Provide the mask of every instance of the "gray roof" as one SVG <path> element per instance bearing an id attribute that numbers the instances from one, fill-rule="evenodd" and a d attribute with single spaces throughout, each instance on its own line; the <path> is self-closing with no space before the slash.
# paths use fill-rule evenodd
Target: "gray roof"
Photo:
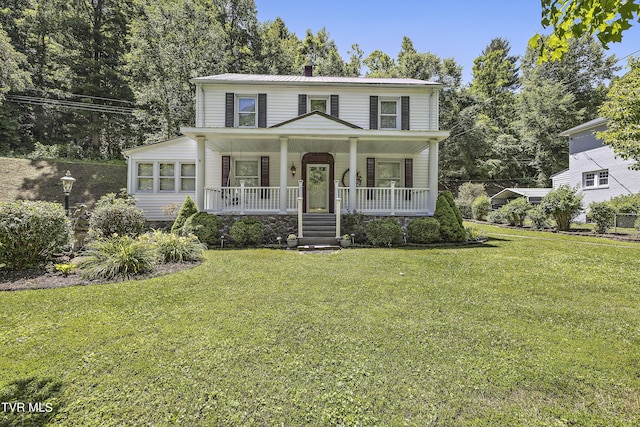
<path id="1" fill-rule="evenodd" d="M 597 118 L 592 120 L 572 128 L 564 131 L 559 136 L 569 136 L 573 134 L 603 125 L 607 123 L 607 120 L 604 118 Z"/>
<path id="2" fill-rule="evenodd" d="M 342 77 L 326 76 L 308 77 L 300 75 L 269 75 L 247 74 L 236 74 L 230 73 L 190 79 L 190 82 L 195 84 L 204 83 L 237 83 L 260 84 L 289 84 L 348 85 L 384 85 L 407 86 L 423 86 L 440 87 L 441 84 L 422 80 L 406 78 L 374 78 L 352 77 Z"/>
<path id="3" fill-rule="evenodd" d="M 529 198 L 530 197 L 543 197 L 547 195 L 553 188 L 506 188 L 491 197 L 491 199 L 503 197 L 509 197 L 510 194 L 513 194 Z"/>

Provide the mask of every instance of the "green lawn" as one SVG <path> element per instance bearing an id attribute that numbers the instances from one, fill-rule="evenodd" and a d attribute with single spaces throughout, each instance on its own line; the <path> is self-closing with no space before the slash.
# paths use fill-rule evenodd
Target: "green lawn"
<path id="1" fill-rule="evenodd" d="M 581 426 L 629 426 L 640 425 L 640 246 L 605 240 L 475 226 L 486 230 L 491 240 L 483 246 L 424 249 L 354 249 L 332 254 L 302 254 L 290 251 L 260 250 L 209 251 L 206 262 L 193 270 L 151 280 L 61 289 L 0 293 L 0 402 L 49 402 L 53 413 L 29 414 L 0 411 L 0 425 L 38 425 L 51 417 L 53 425 L 254 425 Z"/>

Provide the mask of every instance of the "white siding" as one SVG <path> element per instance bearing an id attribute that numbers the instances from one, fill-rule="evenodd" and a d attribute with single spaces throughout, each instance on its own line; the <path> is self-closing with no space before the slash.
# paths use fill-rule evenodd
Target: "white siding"
<path id="1" fill-rule="evenodd" d="M 429 186 L 428 178 L 429 168 L 429 151 L 428 149 L 416 155 L 415 155 L 413 163 L 413 179 L 415 188 L 428 188 Z"/>
<path id="2" fill-rule="evenodd" d="M 563 185 L 567 185 L 570 184 L 570 170 L 566 170 L 562 172 L 555 175 L 551 178 L 552 180 L 552 188 L 556 189 Z"/>
<path id="3" fill-rule="evenodd" d="M 586 210 L 591 202 L 597 202 L 606 201 L 616 196 L 632 194 L 640 192 L 640 171 L 629 170 L 628 166 L 632 163 L 616 157 L 612 149 L 608 146 L 570 155 L 570 173 L 569 184 L 573 187 L 577 187 L 582 190 L 584 197 L 582 201 Z M 604 188 L 594 188 L 592 189 L 583 187 L 583 174 L 586 172 L 593 172 L 607 169 L 609 173 L 608 187 Z M 584 214 L 578 219 L 584 221 L 585 217 Z"/>
<path id="4" fill-rule="evenodd" d="M 279 87 L 255 85 L 220 87 L 216 85 L 209 85 L 204 87 L 204 127 L 224 127 L 225 109 L 225 96 L 227 92 L 239 95 L 256 95 L 260 93 L 267 93 L 267 123 L 268 127 L 290 120 L 298 116 L 298 94 L 305 94 L 309 97 L 319 96 L 327 97 L 329 110 L 329 95 L 339 95 L 339 118 L 365 129 L 369 129 L 369 96 L 374 95 L 381 97 L 399 98 L 403 96 L 410 96 L 410 128 L 414 130 L 436 130 L 434 120 L 433 108 L 437 103 L 437 97 L 430 94 L 431 89 L 399 89 L 379 87 L 375 88 L 335 88 L 295 87 L 287 86 Z"/>
<path id="5" fill-rule="evenodd" d="M 165 214 L 165 210 L 169 208 L 173 209 L 175 208 L 179 209 L 188 194 L 195 201 L 195 193 L 139 193 L 134 195 L 137 202 L 137 206 L 143 210 L 147 219 L 153 221 L 173 221 L 175 218 L 175 214 L 171 216 Z"/>

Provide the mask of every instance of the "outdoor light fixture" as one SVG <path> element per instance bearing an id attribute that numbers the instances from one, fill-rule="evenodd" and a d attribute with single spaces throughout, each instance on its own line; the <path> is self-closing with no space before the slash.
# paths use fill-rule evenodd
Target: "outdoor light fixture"
<path id="1" fill-rule="evenodd" d="M 292 163 L 290 170 L 292 175 L 292 177 L 295 177 L 297 170 L 293 162 Z"/>
<path id="2" fill-rule="evenodd" d="M 64 197 L 64 208 L 68 216 L 70 214 L 69 203 L 69 195 L 72 189 L 73 185 L 76 180 L 71 175 L 70 171 L 67 171 L 64 177 L 61 178 L 62 183 L 63 187 Z"/>

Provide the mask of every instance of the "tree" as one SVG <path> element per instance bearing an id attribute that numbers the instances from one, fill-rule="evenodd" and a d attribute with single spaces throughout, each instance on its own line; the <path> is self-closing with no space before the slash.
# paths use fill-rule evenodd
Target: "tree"
<path id="1" fill-rule="evenodd" d="M 225 59 L 225 37 L 223 29 L 218 19 L 218 9 L 207 0 L 160 0 L 153 7 L 149 7 L 144 0 L 138 0 L 138 18 L 131 23 L 131 50 L 127 58 L 127 66 L 132 78 L 132 86 L 139 109 L 137 115 L 142 124 L 148 141 L 170 138 L 178 134 L 180 126 L 194 122 L 195 114 L 195 90 L 188 82 L 192 78 L 225 72 L 228 68 Z"/>
<path id="2" fill-rule="evenodd" d="M 215 34 L 223 44 L 224 59 L 230 72 L 239 73 L 249 73 L 255 71 L 261 50 L 260 43 L 259 27 L 254 0 L 210 0 L 208 1 L 194 1 L 199 7 L 210 9 L 212 5 L 217 11 L 215 16 L 223 31 Z M 210 34 L 193 34 L 198 40 L 206 40 L 210 38 Z M 204 50 L 210 50 L 213 46 L 207 46 Z M 196 22 L 190 25 L 195 26 L 201 25 Z M 185 0 L 179 0 L 179 4 Z M 216 43 L 215 48 L 220 44 Z"/>
<path id="3" fill-rule="evenodd" d="M 363 63 L 367 66 L 369 70 L 366 75 L 367 77 L 378 78 L 395 77 L 396 71 L 396 65 L 393 59 L 385 53 L 379 50 L 374 50 L 370 55 L 363 60 Z"/>
<path id="4" fill-rule="evenodd" d="M 6 32 L 0 24 L 0 57 L 4 59 L 0 63 L 0 106 L 4 100 L 6 93 L 10 91 L 18 91 L 23 90 L 30 82 L 30 75 L 23 68 L 26 57 L 20 53 L 15 51 Z"/>
<path id="5" fill-rule="evenodd" d="M 607 96 L 607 100 L 600 108 L 600 115 L 607 119 L 607 130 L 597 133 L 597 137 L 613 148 L 615 153 L 625 159 L 635 161 L 631 168 L 640 171 L 640 59 L 631 59 L 629 63 L 630 69 L 623 77 L 613 83 Z"/>
<path id="6" fill-rule="evenodd" d="M 324 27 L 314 35 L 312 31 L 308 29 L 305 36 L 298 49 L 298 55 L 296 63 L 296 68 L 301 71 L 305 65 L 312 65 L 314 68 L 314 75 L 323 76 L 339 76 L 343 75 L 345 66 L 344 62 L 340 56 L 334 40 L 330 38 L 330 35 Z"/>
<path id="7" fill-rule="evenodd" d="M 638 21 L 640 10 L 640 3 L 630 0 L 607 1 L 603 0 L 541 0 L 542 12 L 541 23 L 544 28 L 552 27 L 553 32 L 548 38 L 537 34 L 530 39 L 529 46 L 537 51 L 540 61 L 559 60 L 569 49 L 570 40 L 585 35 L 596 35 L 602 46 L 606 48 L 610 42 L 622 42 L 623 32 L 631 27 L 633 21 Z"/>
<path id="8" fill-rule="evenodd" d="M 272 74 L 289 75 L 297 73 L 295 65 L 298 46 L 300 42 L 294 33 L 289 32 L 283 20 L 278 17 L 275 21 L 263 23 L 260 27 L 261 47 L 260 60 L 256 70 L 260 73 L 267 74 Z"/>
<path id="9" fill-rule="evenodd" d="M 583 194 L 576 189 L 572 188 L 568 185 L 561 185 L 560 187 L 549 192 L 542 200 L 539 206 L 544 215 L 550 216 L 555 220 L 558 231 L 566 231 L 570 229 L 571 223 L 583 209 Z"/>

